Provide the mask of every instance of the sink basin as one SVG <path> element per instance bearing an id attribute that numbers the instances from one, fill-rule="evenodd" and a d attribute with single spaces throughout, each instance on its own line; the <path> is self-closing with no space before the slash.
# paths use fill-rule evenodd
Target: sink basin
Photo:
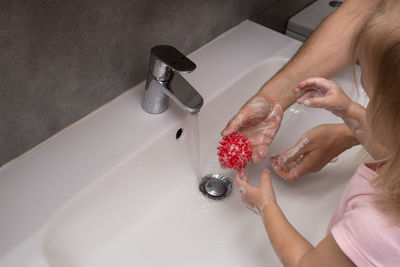
<path id="1" fill-rule="evenodd" d="M 89 185 L 55 213 L 43 228 L 41 244 L 44 257 L 50 266 L 68 267 L 139 266 L 281 266 L 269 242 L 260 217 L 246 209 L 235 186 L 229 196 L 222 200 L 213 200 L 204 196 L 198 189 L 200 178 L 208 174 L 217 173 L 233 178 L 233 172 L 219 167 L 215 150 L 220 139 L 219 132 L 245 101 L 256 92 L 261 85 L 287 62 L 288 58 L 274 57 L 263 61 L 227 85 L 217 93 L 207 98 L 201 111 L 196 115 L 180 114 L 179 124 L 161 135 L 154 141 L 122 160 Z M 307 239 L 316 245 L 325 235 L 328 222 L 346 184 L 359 163 L 355 159 L 359 148 L 353 148 L 342 154 L 336 162 L 330 164 L 319 173 L 308 175 L 295 182 L 284 181 L 272 172 L 272 180 L 279 204 L 290 221 Z M 269 155 L 282 152 L 296 142 L 298 138 L 310 128 L 318 124 L 340 122 L 338 118 L 323 110 L 309 109 L 295 104 L 285 112 L 285 117 L 278 135 L 271 146 Z M 250 183 L 258 184 L 260 172 L 265 168 L 272 170 L 266 159 L 257 164 L 249 164 Z M 340 84 L 352 88 L 347 77 L 342 74 L 335 79 Z M 176 134 L 179 129 L 184 130 L 178 140 Z"/>

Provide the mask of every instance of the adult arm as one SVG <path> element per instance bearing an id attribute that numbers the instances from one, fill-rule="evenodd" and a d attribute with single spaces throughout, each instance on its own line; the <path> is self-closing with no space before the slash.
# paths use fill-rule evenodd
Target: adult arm
<path id="1" fill-rule="evenodd" d="M 296 54 L 281 70 L 262 86 L 256 95 L 251 98 L 229 122 L 221 133 L 222 136 L 227 136 L 234 132 L 238 132 L 248 137 L 253 146 L 253 161 L 256 162 L 267 156 L 268 147 L 279 129 L 282 116 L 284 111 L 300 97 L 302 93 L 293 93 L 292 90 L 301 81 L 311 76 L 331 77 L 349 64 L 349 46 L 351 38 L 359 29 L 373 11 L 380 4 L 381 0 L 346 0 L 337 10 L 324 20 L 303 45 Z"/>
<path id="2" fill-rule="evenodd" d="M 338 9 L 325 19 L 309 37 L 295 55 L 279 72 L 263 85 L 259 91 L 268 102 L 280 104 L 284 110 L 296 101 L 299 96 L 298 94 L 293 94 L 292 89 L 296 87 L 299 82 L 310 77 L 323 77 L 328 78 L 334 76 L 344 68 L 351 63 L 349 56 L 349 46 L 353 36 L 360 28 L 370 15 L 380 4 L 382 0 L 346 0 Z"/>

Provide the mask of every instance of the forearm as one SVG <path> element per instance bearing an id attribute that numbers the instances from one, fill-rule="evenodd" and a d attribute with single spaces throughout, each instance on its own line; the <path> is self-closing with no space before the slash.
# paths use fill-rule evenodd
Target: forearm
<path id="1" fill-rule="evenodd" d="M 342 117 L 344 121 L 353 134 L 357 139 L 374 159 L 378 160 L 387 157 L 387 149 L 383 146 L 373 140 L 372 135 L 369 130 L 366 119 L 366 109 L 358 103 L 353 102 L 348 110 Z"/>
<path id="2" fill-rule="evenodd" d="M 304 238 L 289 222 L 284 215 L 280 208 L 277 204 L 272 204 L 265 207 L 263 211 L 263 219 L 266 230 L 271 243 L 273 247 L 279 258 L 284 266 L 298 266 L 301 259 L 305 254 L 314 249 L 313 245 Z"/>
<path id="3" fill-rule="evenodd" d="M 331 77 L 336 74 L 347 65 L 349 64 L 349 46 L 351 38 L 381 1 L 377 0 L 346 0 L 338 10 L 333 13 L 323 21 L 298 51 L 291 61 L 286 64 L 276 75 L 263 85 L 259 92 L 268 100 L 272 102 L 278 103 L 285 109 L 295 102 L 299 96 L 298 94 L 293 94 L 292 90 L 296 87 L 299 82 L 310 77 Z"/>

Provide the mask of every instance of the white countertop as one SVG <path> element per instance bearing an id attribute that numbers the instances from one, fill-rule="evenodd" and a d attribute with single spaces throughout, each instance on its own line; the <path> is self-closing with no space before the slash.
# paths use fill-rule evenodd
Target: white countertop
<path id="1" fill-rule="evenodd" d="M 165 113 L 157 115 L 151 115 L 144 112 L 140 104 L 145 83 L 141 83 L 73 125 L 45 142 L 16 160 L 0 168 L 0 237 L 0 266 L 47 266 L 41 254 L 40 241 L 40 229 L 52 214 L 74 195 L 102 174 L 128 157 L 144 148 L 148 143 L 177 125 L 184 114 L 173 102 Z M 218 93 L 219 89 L 236 80 L 246 71 L 268 58 L 280 56 L 290 58 L 302 43 L 250 21 L 245 21 L 191 54 L 189 57 L 198 65 L 194 72 L 184 75 L 202 96 L 206 102 Z"/>

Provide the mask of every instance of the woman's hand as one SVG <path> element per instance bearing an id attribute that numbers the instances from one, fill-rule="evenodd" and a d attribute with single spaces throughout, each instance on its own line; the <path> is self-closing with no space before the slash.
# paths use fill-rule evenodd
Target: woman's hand
<path id="1" fill-rule="evenodd" d="M 280 105 L 273 105 L 267 102 L 263 96 L 257 94 L 251 98 L 229 122 L 221 134 L 224 137 L 236 132 L 246 136 L 252 145 L 253 149 L 252 158 L 253 162 L 258 162 L 261 158 L 265 158 L 267 155 L 268 148 L 280 126 L 283 115 L 283 111 Z"/>
<path id="2" fill-rule="evenodd" d="M 256 212 L 261 215 L 264 209 L 268 205 L 272 205 L 276 204 L 275 194 L 272 186 L 270 178 L 270 174 L 268 170 L 264 170 L 260 178 L 260 183 L 258 187 L 252 186 L 246 181 L 241 179 L 239 175 L 236 176 L 235 182 L 239 189 L 242 195 L 242 199 L 248 206 L 250 208 Z"/>
<path id="3" fill-rule="evenodd" d="M 303 104 L 308 107 L 319 108 L 323 108 L 330 111 L 338 116 L 343 117 L 349 109 L 353 102 L 343 91 L 335 82 L 321 78 L 309 78 L 299 83 L 297 87 L 292 91 L 296 93 L 305 92 L 297 101 L 299 104 Z"/>
<path id="4" fill-rule="evenodd" d="M 279 155 L 274 156 L 269 159 L 275 172 L 283 178 L 287 180 L 292 181 L 306 174 L 316 172 L 320 170 L 340 154 L 358 143 L 356 138 L 345 124 L 324 124 L 313 128 L 303 135 L 294 146 Z"/>

